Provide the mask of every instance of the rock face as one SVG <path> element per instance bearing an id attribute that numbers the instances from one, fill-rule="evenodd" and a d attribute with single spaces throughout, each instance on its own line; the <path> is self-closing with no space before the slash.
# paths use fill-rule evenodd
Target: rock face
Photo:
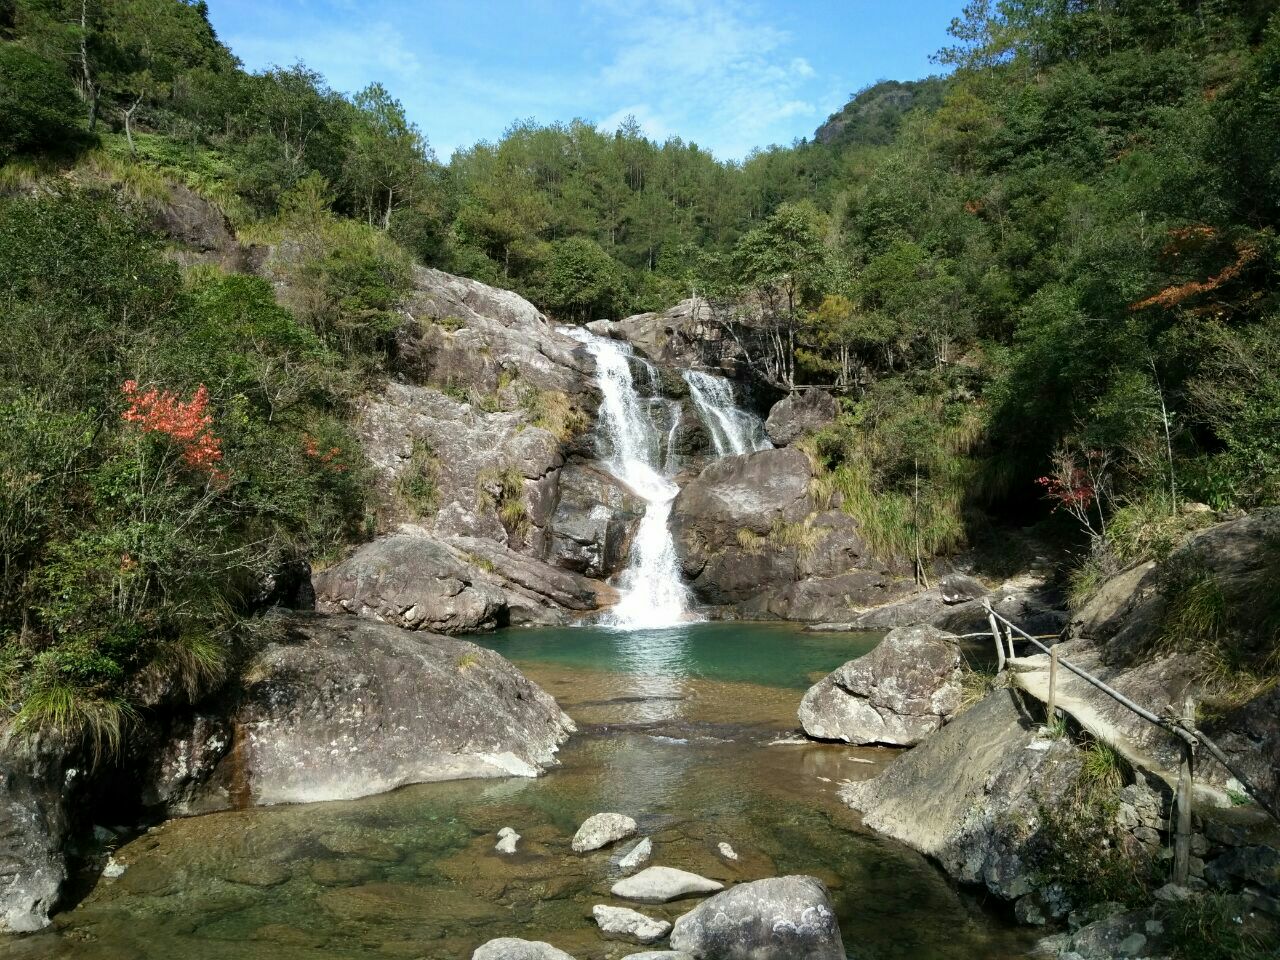
<path id="1" fill-rule="evenodd" d="M 592 367 L 575 341 L 558 333 L 550 322 L 532 304 L 514 292 L 428 268 L 416 268 L 412 277 L 413 289 L 401 308 L 414 321 L 402 328 L 397 337 L 396 369 L 417 383 L 437 387 L 471 387 L 488 394 L 496 391 L 503 371 L 518 377 L 521 382 L 539 389 L 575 394 L 586 391 Z"/>
<path id="2" fill-rule="evenodd" d="M 473 952 L 471 960 L 575 960 L 572 956 L 544 942 L 538 941 L 530 941 L 514 938 L 499 938 L 486 943 Z"/>
<path id="3" fill-rule="evenodd" d="M 782 618 L 815 621 L 847 619 L 860 609 L 886 603 L 914 589 L 913 584 L 869 555 L 855 521 L 841 510 L 814 510 L 809 493 L 812 475 L 807 456 L 791 446 L 715 460 L 684 487 L 673 505 L 672 524 L 685 574 L 698 601 L 731 615 L 762 619 Z"/>
<path id="4" fill-rule="evenodd" d="M 824 390 L 811 389 L 801 394 L 791 394 L 774 405 L 771 409 L 765 425 L 766 432 L 775 446 L 786 446 L 808 433 L 815 432 L 833 421 L 838 413 L 838 404 L 833 394 Z"/>
<path id="5" fill-rule="evenodd" d="M 656 920 L 631 909 L 597 904 L 593 909 L 593 916 L 603 937 L 607 939 L 618 940 L 647 945 L 659 941 L 671 931 L 671 924 L 664 920 Z"/>
<path id="6" fill-rule="evenodd" d="M 651 866 L 630 877 L 619 881 L 612 886 L 611 893 L 619 898 L 648 903 L 663 903 L 689 896 L 712 893 L 723 889 L 723 885 L 717 882 L 683 870 L 660 866 Z"/>
<path id="7" fill-rule="evenodd" d="M 843 960 L 846 956 L 836 916 L 825 886 L 816 878 L 805 876 L 785 876 L 740 884 L 709 899 L 677 920 L 671 935 L 671 946 L 694 957 L 712 960 Z"/>
<path id="8" fill-rule="evenodd" d="M 554 761 L 559 746 L 575 728 L 553 700 L 499 655 L 472 644 L 347 617 L 300 616 L 283 622 L 283 637 L 262 650 L 245 669 L 234 717 L 235 741 L 200 794 L 197 811 L 248 805 L 347 799 L 384 792 L 409 783 L 478 777 L 535 776 Z"/>
<path id="9" fill-rule="evenodd" d="M 1025 713 L 1011 690 L 997 690 L 886 768 L 873 780 L 847 784 L 841 791 L 842 799 L 862 812 L 865 825 L 907 844 L 938 861 L 949 874 L 961 882 L 980 884 L 1004 899 L 1014 900 L 1032 892 L 1037 865 L 1029 858 L 1029 841 L 1039 827 L 1036 811 L 1071 803 L 1069 787 L 1075 782 L 1081 763 L 1078 752 L 1067 739 L 1049 741 L 1038 738 L 1039 723 Z"/>
<path id="10" fill-rule="evenodd" d="M 562 469 L 559 482 L 559 498 L 551 519 L 551 537 L 548 560 L 558 566 L 598 580 L 613 576 L 625 566 L 633 536 L 645 508 L 644 502 L 631 491 L 605 472 L 587 465 L 573 464 Z"/>
<path id="11" fill-rule="evenodd" d="M 807 692 L 799 709 L 799 720 L 809 737 L 860 744 L 882 744 L 912 746 L 947 722 L 960 706 L 962 657 L 958 637 L 925 625 L 893 630 L 869 653 L 838 668 Z"/>
<path id="12" fill-rule="evenodd" d="M 584 578 L 517 553 L 487 539 L 460 537 L 447 541 L 411 529 L 370 542 L 341 563 L 313 575 L 317 609 L 328 613 L 349 613 L 390 623 L 407 629 L 457 633 L 491 630 L 507 625 L 563 623 L 569 611 L 595 610 L 600 602 L 599 586 Z"/>
<path id="13" fill-rule="evenodd" d="M 57 902 L 67 875 L 64 849 L 70 827 L 64 795 L 71 796 L 81 775 L 71 764 L 66 746 L 48 739 L 32 739 L 9 730 L 0 739 L 0 933 L 24 933 L 41 929 L 49 923 L 49 913 Z"/>
<path id="14" fill-rule="evenodd" d="M 615 813 L 601 813 L 592 816 L 583 823 L 573 837 L 571 844 L 572 851 L 579 853 L 593 851 L 631 836 L 635 834 L 637 826 L 635 820 L 627 816 Z"/>

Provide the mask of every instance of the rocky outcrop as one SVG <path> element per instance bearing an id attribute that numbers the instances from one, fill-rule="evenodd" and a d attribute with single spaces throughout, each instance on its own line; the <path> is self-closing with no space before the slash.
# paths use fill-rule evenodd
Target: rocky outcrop
<path id="1" fill-rule="evenodd" d="M 772 407 L 765 424 L 765 428 L 770 440 L 777 446 L 787 446 L 807 434 L 815 432 L 833 421 L 838 414 L 838 404 L 833 394 L 826 390 L 811 389 L 800 394 L 790 394 Z"/>
<path id="2" fill-rule="evenodd" d="M 847 784 L 841 791 L 842 799 L 862 812 L 865 825 L 905 843 L 938 861 L 949 874 L 964 883 L 980 884 L 1004 899 L 1015 900 L 1032 892 L 1038 866 L 1029 855 L 1045 809 L 1063 809 L 1072 803 L 1069 789 L 1081 770 L 1079 752 L 1068 739 L 1046 740 L 1039 734 L 1039 723 L 1027 716 L 1012 690 L 997 690 L 892 764 L 873 780 Z"/>
<path id="3" fill-rule="evenodd" d="M 561 567 L 598 580 L 613 576 L 625 566 L 634 533 L 646 506 L 637 495 L 604 471 L 588 465 L 572 464 L 562 469 L 559 481 L 559 498 L 550 522 L 551 536 L 548 561 Z"/>
<path id="4" fill-rule="evenodd" d="M 809 737 L 860 744 L 912 746 L 947 723 L 960 707 L 962 660 L 958 637 L 922 624 L 892 631 L 869 653 L 838 668 L 807 692 L 798 711 L 801 725 Z"/>
<path id="5" fill-rule="evenodd" d="M 168 197 L 148 204 L 151 224 L 157 232 L 174 243 L 169 255 L 185 266 L 200 264 L 213 264 L 228 272 L 239 272 L 249 269 L 250 252 L 241 246 L 229 221 L 221 209 L 184 185 L 170 182 L 167 186 Z"/>
<path id="6" fill-rule="evenodd" d="M 251 659 L 233 696 L 234 741 L 190 806 L 190 813 L 249 805 L 356 798 L 382 792 L 410 783 L 481 777 L 534 776 L 555 762 L 555 753 L 574 727 L 555 701 L 498 654 L 466 642 L 406 631 L 361 619 L 311 615 L 280 621 L 280 637 Z"/>
<path id="7" fill-rule="evenodd" d="M 41 929 L 49 923 L 49 914 L 59 899 L 67 874 L 65 847 L 70 830 L 69 802 L 83 774 L 77 769 L 66 744 L 51 738 L 31 738 L 9 729 L 0 740 L 0 932 L 24 933 Z"/>
<path id="8" fill-rule="evenodd" d="M 666 310 L 635 315 L 617 321 L 600 320 L 587 324 L 587 328 L 596 334 L 626 341 L 653 361 L 678 368 L 707 367 L 720 368 L 728 372 L 735 371 L 744 358 L 740 346 L 715 319 L 706 301 L 699 299 L 687 299 Z"/>
<path id="9" fill-rule="evenodd" d="M 507 549 L 491 540 L 461 537 L 447 541 L 419 532 L 406 531 L 378 539 L 359 548 L 351 557 L 313 576 L 318 611 L 333 613 L 349 613 L 390 623 L 407 629 L 454 633 L 482 631 L 510 625 L 563 623 L 569 611 L 593 610 L 600 604 L 599 584 Z"/>
<path id="10" fill-rule="evenodd" d="M 914 586 L 868 553 L 855 521 L 841 510 L 814 510 L 809 491 L 812 475 L 808 459 L 798 448 L 778 448 L 716 460 L 685 485 L 673 506 L 672 523 L 685 574 L 698 601 L 732 615 L 765 619 L 778 618 L 819 621 L 847 618 L 861 609 L 883 604 L 914 590 Z"/>
<path id="11" fill-rule="evenodd" d="M 671 935 L 671 948 L 705 960 L 843 960 L 846 956 L 835 912 L 825 886 L 816 878 L 805 876 L 785 876 L 743 883 L 710 898 L 677 920 Z"/>
<path id="12" fill-rule="evenodd" d="M 421 266 L 413 271 L 411 290 L 402 305 L 403 312 L 413 320 L 398 331 L 395 369 L 417 384 L 443 388 L 473 389 L 485 394 L 495 393 L 504 374 L 529 387 L 575 395 L 589 391 L 593 367 L 578 342 L 561 334 L 532 304 L 514 292 Z"/>

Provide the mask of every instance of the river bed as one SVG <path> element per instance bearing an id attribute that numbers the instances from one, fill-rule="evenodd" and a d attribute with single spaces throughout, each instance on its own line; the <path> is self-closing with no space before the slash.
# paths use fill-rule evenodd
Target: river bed
<path id="1" fill-rule="evenodd" d="M 804 687 L 833 667 L 872 648 L 876 634 L 807 634 L 785 625 L 719 623 L 626 633 L 598 628 L 506 631 L 480 641 L 506 655 L 559 700 L 581 729 L 562 750 L 561 765 L 543 778 L 425 784 L 362 800 L 238 811 L 168 822 L 125 844 L 114 856 L 127 869 L 116 879 L 102 879 L 77 907 L 56 917 L 53 932 L 0 946 L 0 957 L 74 957 L 78 960 L 326 960 L 400 957 L 463 960 L 484 940 L 506 935 L 549 941 L 583 960 L 621 957 L 641 949 L 601 939 L 589 917 L 592 904 L 607 903 L 621 848 L 577 856 L 568 843 L 579 822 L 600 810 L 630 814 L 655 844 L 653 863 L 681 867 L 729 883 L 788 873 L 813 873 L 830 886 L 850 957 L 868 960 L 997 960 L 1025 956 L 1031 939 L 948 882 L 934 866 L 903 846 L 866 832 L 835 795 L 841 781 L 872 776 L 895 755 L 889 751 L 787 741 Z M 506 825 L 523 835 L 517 856 L 495 853 L 496 832 Z M 672 920 L 690 907 L 689 901 L 642 910 Z M 721 840 L 732 845 L 740 859 L 728 861 L 716 849 Z"/>

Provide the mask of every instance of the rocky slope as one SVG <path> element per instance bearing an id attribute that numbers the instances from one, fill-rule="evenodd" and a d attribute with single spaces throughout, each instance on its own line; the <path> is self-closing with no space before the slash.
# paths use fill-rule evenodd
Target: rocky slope
<path id="1" fill-rule="evenodd" d="M 1101 785 L 1087 768 L 1088 744 L 1046 731 L 1043 704 L 1008 688 L 995 690 L 870 781 L 845 786 L 841 796 L 864 815 L 864 823 L 933 857 L 958 881 L 980 884 L 999 897 L 1017 902 L 1019 917 L 1032 923 L 1068 915 L 1082 895 L 1069 881 L 1090 875 L 1063 845 L 1071 835 L 1106 837 L 1111 848 L 1136 863 L 1159 863 L 1169 844 L 1171 790 L 1159 777 L 1121 766 L 1118 782 Z M 1096 674 L 1135 701 L 1161 713 L 1190 695 L 1203 705 L 1200 724 L 1273 804 L 1280 786 L 1280 706 L 1274 684 L 1251 684 L 1220 670 L 1222 656 L 1245 657 L 1256 643 L 1275 643 L 1267 591 L 1258 588 L 1273 581 L 1280 510 L 1266 510 L 1195 533 L 1166 560 L 1126 571 L 1105 585 L 1071 625 L 1070 639 L 1061 644 L 1062 656 Z M 1193 885 L 1240 890 L 1232 864 L 1276 861 L 1277 828 L 1256 805 L 1235 806 L 1242 788 L 1221 765 L 1202 755 L 1197 771 L 1197 810 L 1192 862 Z M 1120 736 L 1163 765 L 1176 766 L 1179 748 L 1173 737 L 1089 687 L 1088 706 L 1108 719 Z M 1187 634 L 1191 622 L 1177 615 L 1199 591 L 1216 597 L 1224 616 L 1210 634 Z M 1254 869 L 1243 882 L 1247 894 L 1280 908 L 1280 876 Z M 1093 845 L 1095 858 L 1104 858 L 1106 847 Z M 1101 821 L 1083 820 L 1098 810 Z"/>

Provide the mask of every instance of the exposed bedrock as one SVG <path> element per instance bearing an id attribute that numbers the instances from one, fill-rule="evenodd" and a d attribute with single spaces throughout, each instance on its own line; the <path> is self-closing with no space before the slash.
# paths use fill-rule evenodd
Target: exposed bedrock
<path id="1" fill-rule="evenodd" d="M 509 625 L 552 624 L 567 622 L 571 614 L 594 610 L 609 598 L 607 588 L 598 582 L 515 552 L 493 540 L 471 537 L 456 537 L 446 540 L 409 528 L 362 545 L 348 559 L 313 575 L 318 610 L 329 613 L 349 613 L 410 629 L 454 634 L 490 630 Z"/>
<path id="2" fill-rule="evenodd" d="M 807 434 L 815 432 L 833 421 L 838 414 L 838 404 L 834 395 L 827 390 L 810 389 L 802 393 L 791 394 L 774 404 L 769 413 L 765 426 L 769 438 L 776 446 L 784 446 L 792 443 Z"/>

